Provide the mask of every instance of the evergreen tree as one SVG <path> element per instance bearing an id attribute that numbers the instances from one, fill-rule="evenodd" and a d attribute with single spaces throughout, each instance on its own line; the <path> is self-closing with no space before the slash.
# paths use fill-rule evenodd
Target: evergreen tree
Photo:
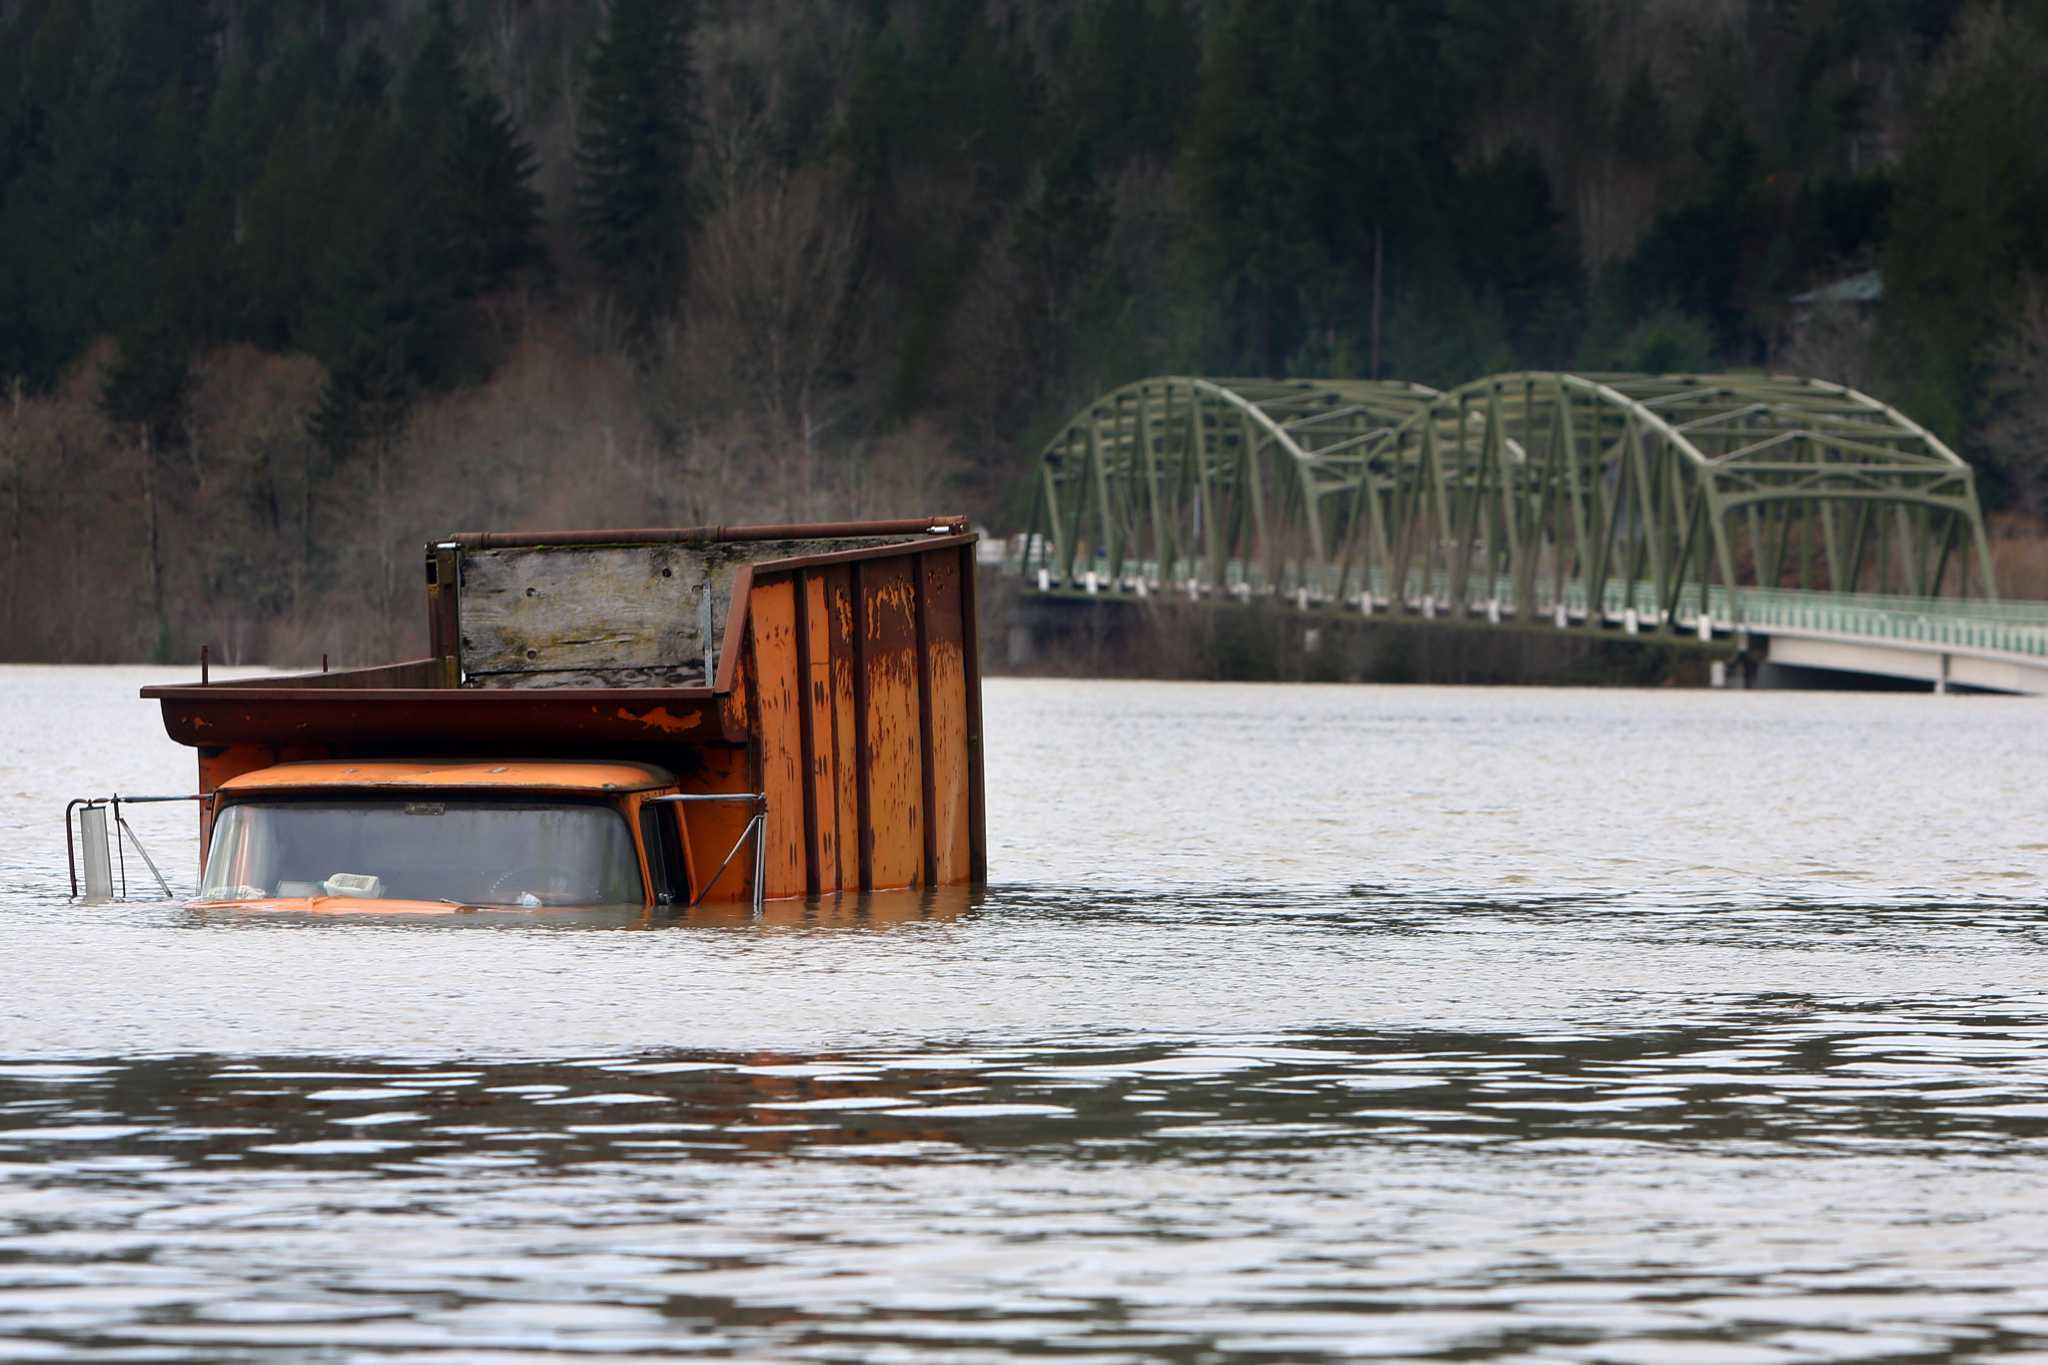
<path id="1" fill-rule="evenodd" d="M 407 230 L 403 217 L 394 216 L 344 232 L 331 249 L 307 313 L 303 342 L 329 369 L 320 404 L 307 425 L 336 456 L 367 439 L 387 440 L 398 429 L 409 406 L 423 390 L 440 386 L 459 375 L 462 339 L 450 283 L 430 248 Z"/>
<path id="2" fill-rule="evenodd" d="M 332 208 L 315 226 L 323 240 L 302 300 L 294 341 L 321 360 L 329 372 L 320 407 L 308 424 L 335 455 L 372 435 L 389 435 L 418 391 L 434 385 L 448 372 L 459 332 L 438 222 L 440 204 L 430 174 L 439 120 L 460 93 L 435 94 L 417 62 L 390 99 L 390 69 L 373 46 L 361 55 L 346 90 L 347 112 L 332 142 L 322 181 Z"/>
<path id="3" fill-rule="evenodd" d="M 589 56 L 575 154 L 577 212 L 588 253 L 641 322 L 673 305 L 685 264 L 685 235 L 688 219 L 687 178 L 692 140 L 691 105 L 690 10 L 675 0 L 612 0 Z"/>
<path id="4" fill-rule="evenodd" d="M 487 90 L 465 98 L 438 170 L 445 203 L 446 252 L 460 295 L 467 297 L 499 289 L 523 269 L 546 270 L 550 261 L 540 234 L 543 199 L 532 183 L 540 165 L 531 145 L 521 138 L 501 102 Z"/>
<path id="5" fill-rule="evenodd" d="M 402 139 L 412 151 L 409 161 L 414 229 L 430 238 L 454 297 L 466 299 L 502 286 L 522 268 L 545 266 L 547 254 L 539 236 L 541 197 L 531 185 L 539 164 L 494 93 L 474 81 L 461 62 L 463 35 L 449 0 L 437 0 L 430 12 L 426 37 L 405 75 L 395 114 Z"/>
<path id="6" fill-rule="evenodd" d="M 296 339 L 328 366 L 328 380 L 309 426 L 334 455 L 367 441 L 386 446 L 418 394 L 481 378 L 488 369 L 477 344 L 479 319 L 462 303 L 507 282 L 516 271 L 546 261 L 538 236 L 540 198 L 530 185 L 537 162 L 494 96 L 474 88 L 461 62 L 462 36 L 451 6 L 444 0 L 431 8 L 424 39 L 394 87 L 368 54 L 348 90 L 349 110 L 322 177 L 334 209 L 319 225 L 325 240 L 306 294 Z"/>

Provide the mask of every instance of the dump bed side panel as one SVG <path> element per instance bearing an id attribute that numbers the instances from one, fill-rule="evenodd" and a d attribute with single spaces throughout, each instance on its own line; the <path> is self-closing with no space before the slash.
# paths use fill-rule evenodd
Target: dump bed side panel
<path id="1" fill-rule="evenodd" d="M 978 690 L 971 685 L 972 545 L 955 540 L 938 546 L 905 545 L 896 553 L 752 567 L 742 663 L 734 694 L 746 697 L 755 782 L 768 806 L 764 893 L 770 897 L 932 886 L 971 881 L 983 866 L 977 792 Z M 734 875 L 713 892 L 720 900 L 750 892 L 748 879 Z M 698 845 L 695 858 L 717 855 Z"/>

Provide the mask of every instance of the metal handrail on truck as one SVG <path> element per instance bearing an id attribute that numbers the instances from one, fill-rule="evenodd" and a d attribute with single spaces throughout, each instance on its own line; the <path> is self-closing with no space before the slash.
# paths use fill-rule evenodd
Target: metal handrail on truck
<path id="1" fill-rule="evenodd" d="M 768 801 L 763 793 L 722 793 L 718 794 L 679 794 L 651 797 L 644 804 L 749 803 L 754 812 L 740 835 L 719 866 L 685 909 L 693 909 L 700 905 L 750 837 L 754 839 L 754 861 L 751 904 L 753 913 L 758 916 L 764 910 L 763 879 L 765 855 L 765 825 Z"/>
<path id="2" fill-rule="evenodd" d="M 175 894 L 138 836 L 120 811 L 123 804 L 135 805 L 204 800 L 203 794 L 124 796 L 116 794 L 106 798 L 78 798 L 66 804 L 65 831 L 71 897 L 79 897 L 79 861 L 82 854 L 86 872 L 86 899 L 113 900 L 114 869 L 120 870 L 120 900 L 128 900 L 123 836 L 136 850 L 168 900 Z M 77 815 L 78 841 L 73 839 L 74 811 Z M 110 811 L 113 823 L 111 831 L 106 820 Z"/>

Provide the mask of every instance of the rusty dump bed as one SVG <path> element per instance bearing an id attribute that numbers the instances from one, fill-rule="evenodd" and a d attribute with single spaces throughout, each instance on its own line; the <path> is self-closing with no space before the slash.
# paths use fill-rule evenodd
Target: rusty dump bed
<path id="1" fill-rule="evenodd" d="M 767 832 L 762 894 L 772 897 L 969 882 L 985 875 L 980 693 L 973 590 L 974 536 L 959 517 L 890 522 L 455 535 L 428 548 L 425 574 L 431 657 L 379 667 L 142 689 L 161 703 L 168 734 L 198 750 L 200 793 L 209 796 L 234 777 L 282 762 L 363 758 L 551 758 L 648 764 L 672 772 L 682 793 L 764 795 Z M 752 818 L 744 804 L 707 802 L 683 807 L 691 866 L 713 866 Z M 734 877 L 718 898 L 752 896 L 751 883 Z M 201 801 L 203 843 L 219 803 Z"/>

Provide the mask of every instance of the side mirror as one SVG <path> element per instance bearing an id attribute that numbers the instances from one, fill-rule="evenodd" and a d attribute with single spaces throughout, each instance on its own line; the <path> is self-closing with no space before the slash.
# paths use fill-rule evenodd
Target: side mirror
<path id="1" fill-rule="evenodd" d="M 104 902 L 114 899 L 106 806 L 94 804 L 81 807 L 78 814 L 81 853 L 84 870 L 84 899 L 94 902 Z M 74 895 L 78 894 L 74 872 Z"/>

